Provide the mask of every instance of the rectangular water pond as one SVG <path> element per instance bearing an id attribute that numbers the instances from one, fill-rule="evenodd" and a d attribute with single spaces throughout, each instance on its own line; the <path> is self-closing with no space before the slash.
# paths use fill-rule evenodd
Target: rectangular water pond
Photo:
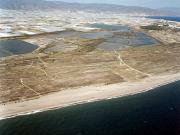
<path id="1" fill-rule="evenodd" d="M 18 40 L 0 40 L 0 57 L 4 57 L 14 55 L 20 54 L 24 54 L 32 52 L 38 48 L 38 46 L 36 45 L 31 44 L 24 41 Z"/>

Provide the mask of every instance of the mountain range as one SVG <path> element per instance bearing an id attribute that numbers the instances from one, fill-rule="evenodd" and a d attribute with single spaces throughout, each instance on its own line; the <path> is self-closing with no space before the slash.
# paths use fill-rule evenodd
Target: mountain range
<path id="1" fill-rule="evenodd" d="M 154 15 L 169 16 L 180 16 L 180 11 L 176 11 L 176 9 L 168 8 L 156 9 L 152 9 L 143 7 L 131 6 L 127 6 L 108 4 L 91 4 L 73 3 L 69 3 L 58 1 L 54 1 L 36 0 L 0 0 L 0 7 L 1 9 L 14 10 L 50 10 L 54 9 L 65 10 L 72 10 L 70 11 L 79 10 L 97 12 L 113 12 L 125 14 L 142 14 L 151 15 L 156 16 Z"/>
<path id="2" fill-rule="evenodd" d="M 172 12 L 180 14 L 180 8 L 178 8 L 172 7 L 174 8 L 170 7 L 165 7 L 163 8 L 159 8 L 161 9 L 159 10 Z"/>

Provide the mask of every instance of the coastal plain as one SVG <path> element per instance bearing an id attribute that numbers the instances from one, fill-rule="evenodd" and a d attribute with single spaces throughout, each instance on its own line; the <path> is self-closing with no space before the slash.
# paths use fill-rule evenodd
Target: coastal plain
<path id="1" fill-rule="evenodd" d="M 142 24 L 136 24 L 131 21 L 118 20 L 118 24 L 128 25 L 128 31 L 113 31 L 114 26 L 111 26 L 111 30 L 103 29 L 91 29 L 87 31 L 83 31 L 75 29 L 70 29 L 59 32 L 53 32 L 34 35 L 26 35 L 7 37 L 3 37 L 2 40 L 21 40 L 33 44 L 38 45 L 38 48 L 31 53 L 10 56 L 1 58 L 0 63 L 0 117 L 3 118 L 24 113 L 32 112 L 38 110 L 45 110 L 85 102 L 129 95 L 149 90 L 160 85 L 180 79 L 180 50 L 179 31 L 175 32 L 171 29 L 165 30 L 150 30 L 140 28 Z M 142 33 L 148 36 L 144 39 L 151 37 L 150 44 L 142 43 L 139 42 L 139 36 L 143 34 Z M 109 49 L 105 46 L 110 43 L 113 45 Z M 118 42 L 111 42 L 111 38 L 117 41 Z M 117 50 L 117 43 L 120 46 Z M 94 39 L 94 35 L 98 34 Z M 123 40 L 118 41 L 119 38 Z M 172 35 L 174 35 L 172 40 Z"/>

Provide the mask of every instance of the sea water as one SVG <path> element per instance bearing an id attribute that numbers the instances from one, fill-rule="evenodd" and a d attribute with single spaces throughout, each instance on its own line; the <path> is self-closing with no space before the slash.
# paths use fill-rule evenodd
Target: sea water
<path id="1" fill-rule="evenodd" d="M 100 101 L 96 102 L 72 106 L 55 110 L 47 111 L 25 116 L 20 116 L 13 118 L 2 120 L 0 122 L 0 135 L 179 135 L 180 131 L 180 80 L 171 84 L 157 88 L 148 92 L 120 98 Z"/>
<path id="2" fill-rule="evenodd" d="M 146 18 L 156 19 L 160 19 L 172 21 L 180 22 L 180 17 L 166 16 L 149 16 Z"/>

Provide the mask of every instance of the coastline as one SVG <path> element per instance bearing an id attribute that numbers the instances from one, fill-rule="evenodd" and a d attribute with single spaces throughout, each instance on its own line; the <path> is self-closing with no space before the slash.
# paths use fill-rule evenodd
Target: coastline
<path id="1" fill-rule="evenodd" d="M 26 101 L 17 103 L 8 103 L 5 105 L 0 104 L 0 120 L 6 119 L 23 115 L 28 115 L 36 113 L 45 111 L 58 109 L 70 106 L 92 102 L 103 100 L 108 100 L 110 99 L 133 95 L 153 90 L 158 87 L 172 83 L 177 81 L 180 80 L 180 73 L 176 73 L 178 74 L 173 74 L 154 76 L 146 78 L 137 82 L 127 82 L 116 84 L 109 85 L 93 86 L 88 86 L 84 87 L 65 90 L 58 92 L 42 96 L 40 98 Z"/>

